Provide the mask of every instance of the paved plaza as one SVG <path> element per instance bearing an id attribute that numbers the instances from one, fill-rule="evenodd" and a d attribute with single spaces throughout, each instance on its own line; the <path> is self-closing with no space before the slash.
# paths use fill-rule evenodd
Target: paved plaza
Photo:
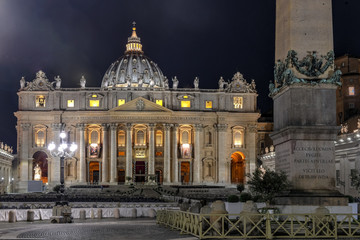
<path id="1" fill-rule="evenodd" d="M 8 223 L 0 223 L 0 239 L 67 239 L 71 240 L 88 239 L 99 239 L 103 240 L 112 239 L 150 239 L 165 240 L 178 239 L 190 240 L 197 239 L 189 235 L 180 235 L 179 231 L 172 231 L 167 228 L 161 227 L 157 225 L 154 219 L 138 219 L 134 220 L 123 219 L 119 220 L 89 220 L 83 221 L 77 220 L 72 224 L 52 224 L 47 221 L 28 222 Z"/>

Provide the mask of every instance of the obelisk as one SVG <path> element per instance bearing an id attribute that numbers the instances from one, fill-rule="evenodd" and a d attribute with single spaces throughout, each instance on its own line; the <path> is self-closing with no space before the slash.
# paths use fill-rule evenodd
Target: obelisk
<path id="1" fill-rule="evenodd" d="M 347 200 L 335 191 L 335 148 L 334 143 L 339 129 L 336 124 L 336 90 L 340 82 L 341 71 L 334 72 L 334 64 L 332 18 L 332 5 L 331 0 L 276 0 L 276 40 L 274 82 L 269 84 L 270 94 L 274 101 L 274 132 L 271 136 L 275 146 L 276 151 L 275 170 L 286 172 L 292 185 L 292 190 L 287 195 L 277 198 L 277 204 L 314 205 L 345 205 Z"/>

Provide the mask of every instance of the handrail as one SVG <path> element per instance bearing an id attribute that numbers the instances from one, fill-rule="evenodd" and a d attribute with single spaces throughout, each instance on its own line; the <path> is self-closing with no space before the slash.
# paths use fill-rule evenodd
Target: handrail
<path id="1" fill-rule="evenodd" d="M 312 213 L 308 214 L 272 214 L 268 213 L 262 214 L 199 214 L 188 212 L 173 210 L 159 210 L 157 213 L 157 224 L 176 230 L 179 230 L 181 234 L 189 234 L 202 239 L 275 239 L 319 239 L 356 238 L 360 238 L 360 214 L 316 214 Z"/>

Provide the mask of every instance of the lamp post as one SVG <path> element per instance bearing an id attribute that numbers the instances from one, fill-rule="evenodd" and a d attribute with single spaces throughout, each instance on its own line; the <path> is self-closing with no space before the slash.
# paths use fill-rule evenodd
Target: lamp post
<path id="1" fill-rule="evenodd" d="M 77 146 L 74 142 L 70 144 L 71 143 L 68 143 L 67 135 L 64 130 L 65 125 L 63 124 L 61 128 L 61 131 L 59 135 L 60 141 L 59 146 L 58 146 L 53 142 L 52 142 L 48 145 L 48 149 L 53 157 L 60 157 L 60 190 L 61 194 L 63 194 L 65 189 L 64 184 L 64 161 L 65 157 L 69 158 L 74 156 L 75 151 L 77 150 Z"/>

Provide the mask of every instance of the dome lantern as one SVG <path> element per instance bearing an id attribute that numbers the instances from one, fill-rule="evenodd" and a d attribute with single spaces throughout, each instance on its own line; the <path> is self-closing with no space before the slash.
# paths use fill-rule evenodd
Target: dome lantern
<path id="1" fill-rule="evenodd" d="M 136 31 L 136 23 L 134 20 L 132 29 L 133 31 L 131 37 L 128 38 L 128 43 L 126 45 L 126 49 L 125 54 L 131 52 L 138 52 L 143 53 L 142 49 L 142 45 L 139 37 L 137 36 Z"/>

